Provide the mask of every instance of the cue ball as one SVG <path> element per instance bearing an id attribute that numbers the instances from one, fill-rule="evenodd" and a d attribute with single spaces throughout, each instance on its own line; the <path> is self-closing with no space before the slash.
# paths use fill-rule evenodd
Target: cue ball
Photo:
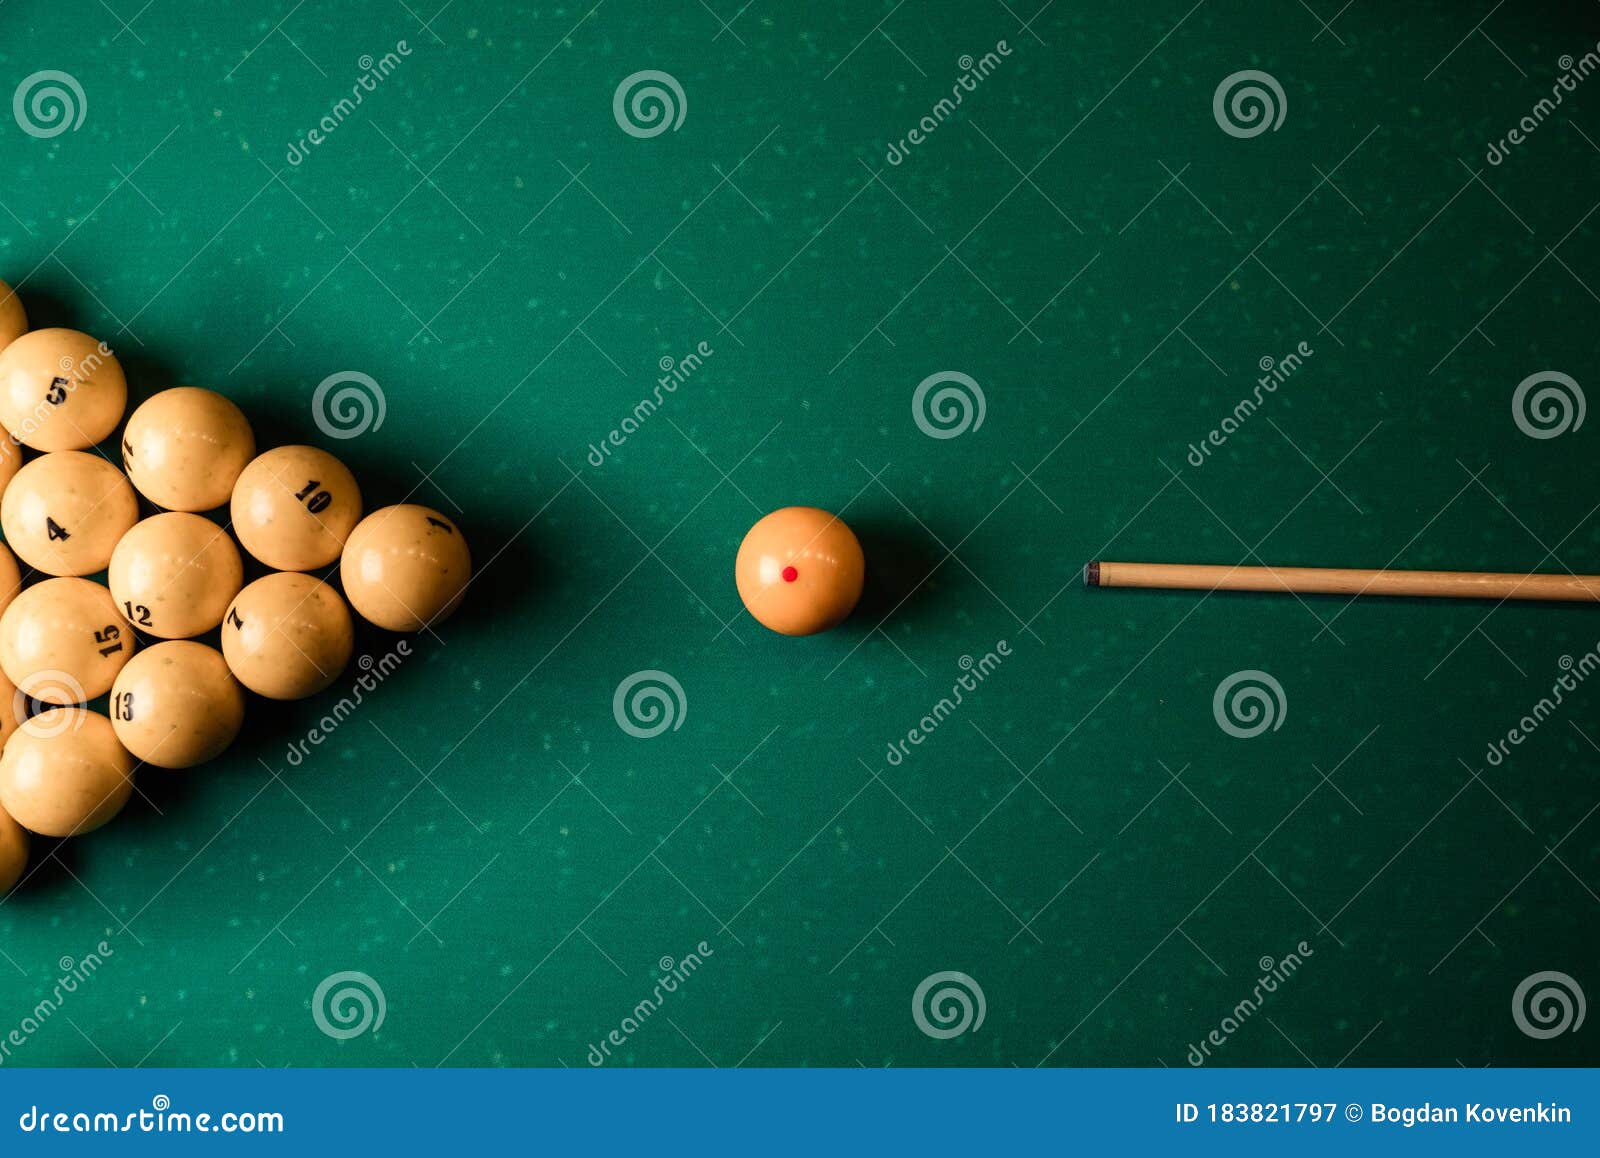
<path id="1" fill-rule="evenodd" d="M 343 551 L 340 574 L 346 597 L 358 613 L 375 625 L 396 632 L 413 632 L 449 617 L 461 601 L 471 574 L 470 552 L 459 529 L 439 512 L 419 505 L 403 504 L 377 510 L 361 521 L 351 533 Z"/>
<path id="2" fill-rule="evenodd" d="M 202 515 L 167 511 L 139 522 L 123 536 L 113 551 L 106 580 L 115 602 L 129 623 L 151 635 L 166 639 L 190 638 L 217 627 L 243 583 L 242 560 L 228 533 Z"/>
<path id="3" fill-rule="evenodd" d="M 126 477 L 111 463 L 98 455 L 79 451 L 47 453 L 22 467 L 0 497 L 0 526 L 10 547 L 25 563 L 46 574 L 58 576 L 82 576 L 105 570 L 118 541 L 138 520 L 138 500 Z"/>
<path id="4" fill-rule="evenodd" d="M 334 456 L 311 446 L 284 446 L 263 453 L 246 466 L 233 488 L 231 506 L 233 529 L 244 549 L 267 566 L 283 571 L 303 571 L 322 567 L 338 559 L 350 532 L 360 518 L 363 505 L 359 488 L 351 472 Z"/>
<path id="5" fill-rule="evenodd" d="M 82 578 L 54 578 L 38 583 L 19 594 L 0 616 L 0 668 L 21 691 L 48 704 L 65 705 L 82 703 L 106 693 L 136 647 L 134 633 L 117 608 L 109 591 L 99 584 Z"/>
<path id="6" fill-rule="evenodd" d="M 47 710 L 24 723 L 7 745 L 0 761 L 0 805 L 24 828 L 44 836 L 64 837 L 84 834 L 104 825 L 122 809 L 132 793 L 132 759 L 117 739 L 109 719 L 84 708 L 57 708 Z"/>
<path id="7" fill-rule="evenodd" d="M 70 329 L 50 328 L 25 333 L 0 350 L 0 423 L 25 445 L 43 451 L 81 450 L 106 439 L 122 420 L 128 395 L 121 365 L 94 337 Z"/>
<path id="8" fill-rule="evenodd" d="M 119 673 L 111 693 L 111 723 L 120 742 L 138 761 L 164 768 L 183 770 L 218 757 L 237 737 L 244 719 L 244 693 L 221 654 L 211 647 L 185 640 L 158 643 L 140 652 Z"/>
<path id="9" fill-rule="evenodd" d="M 194 387 L 175 387 L 153 395 L 134 410 L 126 425 L 122 443 L 124 466 L 137 490 L 152 503 L 168 510 L 195 512 L 213 510 L 227 503 L 240 474 L 255 455 L 255 439 L 247 418 L 233 402 L 216 392 Z"/>
<path id="10" fill-rule="evenodd" d="M 299 572 L 278 572 L 254 581 L 241 591 L 226 614 L 221 633 L 222 652 L 230 669 L 244 686 L 265 697 L 278 700 L 300 699 L 324 690 L 341 674 L 353 651 L 353 628 L 350 614 L 342 598 L 330 585 Z"/>
<path id="11" fill-rule="evenodd" d="M 809 507 L 788 507 L 773 512 L 760 519 L 743 538 L 736 560 L 735 577 L 740 598 L 753 617 L 771 630 L 790 636 L 810 635 L 830 629 L 844 620 L 855 606 L 863 589 L 864 556 L 857 538 L 845 524 L 829 512 Z"/>
<path id="12" fill-rule="evenodd" d="M 28 320 L 20 299 L 9 285 L 0 280 L 0 351 L 28 330 Z"/>

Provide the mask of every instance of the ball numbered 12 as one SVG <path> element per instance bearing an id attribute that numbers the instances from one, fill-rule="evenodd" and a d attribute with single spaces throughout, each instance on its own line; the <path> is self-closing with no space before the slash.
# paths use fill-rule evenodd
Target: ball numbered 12
<path id="1" fill-rule="evenodd" d="M 197 636 L 218 626 L 229 604 L 242 587 L 243 571 L 240 555 L 226 531 L 201 515 L 179 512 L 165 512 L 139 522 L 122 537 L 112 554 L 106 577 L 112 596 L 125 617 L 137 629 L 166 640 Z"/>

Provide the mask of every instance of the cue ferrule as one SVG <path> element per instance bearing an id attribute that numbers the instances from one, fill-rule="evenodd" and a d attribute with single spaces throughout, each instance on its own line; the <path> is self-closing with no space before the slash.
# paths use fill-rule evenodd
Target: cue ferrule
<path id="1" fill-rule="evenodd" d="M 1320 594 L 1591 602 L 1600 602 L 1600 575 L 1294 567 L 1202 565 L 1094 561 L 1085 566 L 1084 577 L 1086 586 Z"/>

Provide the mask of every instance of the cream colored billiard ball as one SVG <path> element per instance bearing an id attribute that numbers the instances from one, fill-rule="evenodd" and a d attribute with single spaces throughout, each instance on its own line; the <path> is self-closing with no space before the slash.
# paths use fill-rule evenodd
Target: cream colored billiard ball
<path id="1" fill-rule="evenodd" d="M 16 730 L 22 721 L 18 714 L 20 709 L 25 709 L 25 704 L 12 681 L 0 669 L 0 751 L 3 751 L 4 744 Z"/>
<path id="2" fill-rule="evenodd" d="M 42 451 L 78 450 L 92 446 L 107 438 L 122 420 L 127 400 L 126 383 L 120 363 L 97 339 L 77 331 L 52 327 L 23 334 L 0 350 L 0 423 L 23 444 Z"/>
<path id="3" fill-rule="evenodd" d="M 28 326 L 27 316 L 20 299 L 12 288 L 4 282 L 0 280 L 0 353 L 14 340 L 27 332 Z"/>
<path id="4" fill-rule="evenodd" d="M 10 815 L 0 808 L 0 895 L 4 894 L 20 880 L 26 868 L 29 844 L 27 832 Z"/>
<path id="5" fill-rule="evenodd" d="M 109 563 L 107 581 L 116 605 L 135 628 L 163 639 L 182 639 L 202 634 L 220 625 L 225 611 L 242 586 L 243 572 L 240 554 L 226 531 L 202 515 L 180 512 L 164 512 L 135 524 L 119 541 Z"/>
<path id="6" fill-rule="evenodd" d="M 52 708 L 30 719 L 13 735 L 0 759 L 0 806 L 25 828 L 42 836 L 59 837 L 81 835 L 104 825 L 122 809 L 132 793 L 133 759 L 118 741 L 108 718 L 83 708 Z"/>
<path id="7" fill-rule="evenodd" d="M 0 617 L 0 669 L 24 693 L 49 704 L 66 705 L 85 702 L 106 693 L 136 648 L 135 633 L 117 609 L 110 592 L 100 584 L 81 578 L 53 578 L 31 586 L 15 598 Z"/>
<path id="8" fill-rule="evenodd" d="M 828 630 L 844 620 L 855 606 L 863 590 L 865 565 L 863 552 L 853 532 L 833 514 L 813 507 L 790 507 L 774 511 L 755 523 L 742 542 L 736 558 L 735 575 L 739 596 L 753 617 L 769 629 L 786 635 L 801 636 Z"/>
<path id="9" fill-rule="evenodd" d="M 244 718 L 244 692 L 220 653 L 208 646 L 188 640 L 161 642 L 138 653 L 120 672 L 111 691 L 111 719 L 117 738 L 135 758 L 145 763 L 169 769 L 189 768 L 219 756 L 237 737 Z"/>
<path id="10" fill-rule="evenodd" d="M 22 588 L 22 582 L 20 569 L 12 552 L 0 543 L 0 613 L 3 613 Z"/>
<path id="11" fill-rule="evenodd" d="M 167 510 L 195 512 L 212 510 L 227 504 L 239 475 L 255 455 L 255 439 L 247 418 L 233 402 L 216 392 L 194 387 L 174 387 L 152 396 L 135 409 L 125 428 L 122 445 L 124 466 L 137 490 L 154 504 Z"/>
<path id="12" fill-rule="evenodd" d="M 138 520 L 138 502 L 132 487 L 122 472 L 101 456 L 76 450 L 45 454 L 22 467 L 0 498 L 0 526 L 7 542 L 23 562 L 50 576 L 82 576 L 105 570 L 118 541 Z"/>
<path id="13" fill-rule="evenodd" d="M 404 504 L 380 509 L 365 517 L 349 535 L 341 560 L 341 580 L 346 596 L 357 613 L 377 626 L 396 632 L 413 632 L 446 618 L 458 607 L 471 575 L 471 556 L 461 531 L 439 512 L 420 505 Z"/>
<path id="14" fill-rule="evenodd" d="M 221 630 L 222 651 L 229 668 L 244 686 L 266 698 L 295 701 L 326 689 L 342 673 L 353 651 L 353 625 L 345 602 L 331 586 L 299 572 L 280 572 L 265 576 L 243 588 L 227 612 Z"/>
<path id="15" fill-rule="evenodd" d="M 231 502 L 232 527 L 244 549 L 267 566 L 284 571 L 304 571 L 322 567 L 338 559 L 349 534 L 361 517 L 362 497 L 352 473 L 333 455 L 310 446 L 284 446 L 263 453 L 247 465 L 234 486 Z"/>
<path id="16" fill-rule="evenodd" d="M 23 465 L 22 447 L 15 439 L 2 429 L 0 429 L 0 496 Z"/>

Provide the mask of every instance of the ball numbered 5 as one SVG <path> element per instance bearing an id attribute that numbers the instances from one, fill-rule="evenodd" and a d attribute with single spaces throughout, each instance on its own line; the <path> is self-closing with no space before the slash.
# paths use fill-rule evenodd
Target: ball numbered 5
<path id="1" fill-rule="evenodd" d="M 447 618 L 461 602 L 471 575 L 471 556 L 460 530 L 439 512 L 420 505 L 403 504 L 379 509 L 362 520 L 350 534 L 341 559 L 341 579 L 345 593 L 357 613 L 379 627 L 398 632 L 412 632 Z"/>
<path id="2" fill-rule="evenodd" d="M 278 572 L 254 581 L 241 591 L 226 614 L 221 631 L 222 652 L 230 669 L 244 686 L 266 698 L 295 701 L 326 689 L 344 671 L 353 650 L 353 625 L 345 602 L 331 586 L 299 572 Z"/>
<path id="3" fill-rule="evenodd" d="M 81 835 L 104 825 L 123 809 L 132 792 L 132 758 L 118 741 L 107 717 L 83 708 L 52 708 L 28 720 L 12 737 L 0 759 L 0 806 L 25 828 L 42 836 L 61 837 Z"/>
<path id="4" fill-rule="evenodd" d="M 18 557 L 37 570 L 56 576 L 82 576 L 105 570 L 117 542 L 138 519 L 138 503 L 132 487 L 120 470 L 100 456 L 74 450 L 46 454 L 23 466 L 0 497 L 0 528 Z"/>
<path id="5" fill-rule="evenodd" d="M 139 522 L 123 536 L 114 549 L 106 577 L 113 598 L 127 620 L 138 629 L 166 640 L 197 636 L 218 626 L 244 580 L 240 554 L 225 530 L 201 515 L 168 511 Z"/>
<path id="6" fill-rule="evenodd" d="M 128 420 L 122 442 L 124 466 L 137 490 L 154 504 L 168 510 L 194 512 L 213 510 L 227 503 L 239 475 L 255 455 L 255 439 L 247 418 L 233 402 L 216 392 L 194 387 L 175 387 L 157 393 L 138 406 Z"/>
<path id="7" fill-rule="evenodd" d="M 113 432 L 123 417 L 127 398 L 126 382 L 119 362 L 96 338 L 70 329 L 50 328 L 25 333 L 0 350 L 0 423 L 25 445 L 43 451 L 75 450 L 94 446 Z"/>
<path id="8" fill-rule="evenodd" d="M 0 616 L 0 669 L 24 693 L 48 704 L 67 705 L 86 702 L 106 693 L 136 648 L 135 635 L 104 586 L 82 578 L 54 578 L 39 583 L 22 592 Z"/>
<path id="9" fill-rule="evenodd" d="M 348 536 L 362 513 L 362 497 L 354 476 L 337 458 L 317 448 L 306 446 L 286 446 L 267 451 L 248 464 L 234 486 L 231 503 L 232 529 L 247 552 L 267 566 L 283 571 L 304 571 L 322 567 L 338 559 Z"/>
<path id="10" fill-rule="evenodd" d="M 243 690 L 221 655 L 213 648 L 190 640 L 157 643 L 134 656 L 118 675 L 111 692 L 111 721 L 117 737 L 133 756 L 144 763 L 170 769 L 189 768 L 217 757 L 234 741 L 242 725 L 245 707 Z"/>

